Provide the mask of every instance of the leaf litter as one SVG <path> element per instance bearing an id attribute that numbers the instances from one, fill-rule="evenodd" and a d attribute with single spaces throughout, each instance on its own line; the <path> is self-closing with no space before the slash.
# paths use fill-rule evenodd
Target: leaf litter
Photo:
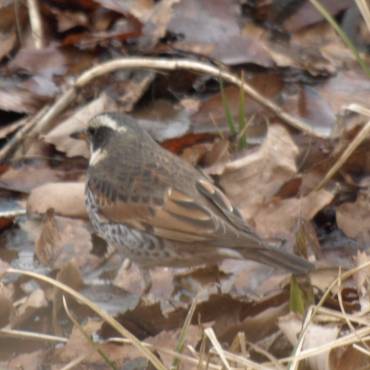
<path id="1" fill-rule="evenodd" d="M 0 3 L 0 158 L 1 273 L 0 292 L 0 367 L 35 369 L 73 366 L 83 369 L 113 364 L 117 366 L 164 369 L 177 368 L 319 369 L 328 370 L 369 368 L 368 328 L 369 294 L 369 224 L 368 138 L 364 140 L 321 189 L 317 187 L 367 121 L 368 116 L 344 111 L 352 103 L 367 108 L 370 83 L 349 49 L 310 2 L 194 1 L 52 1 L 20 3 L 11 0 Z M 150 292 L 143 293 L 140 271 L 91 233 L 84 204 L 84 182 L 89 152 L 86 143 L 75 137 L 91 117 L 106 110 L 130 113 L 162 145 L 213 177 L 240 210 L 244 218 L 261 235 L 288 251 L 302 254 L 318 267 L 308 277 L 292 280 L 289 274 L 249 261 L 225 261 L 218 266 L 201 266 L 188 269 L 155 268 L 151 273 L 153 283 Z M 82 88 L 73 84 L 85 70 L 114 59 L 144 55 L 168 61 L 181 58 L 191 64 L 199 62 L 239 75 L 264 97 L 258 104 L 247 92 L 242 100 L 240 87 L 227 82 L 221 90 L 219 79 L 189 69 L 158 69 L 118 70 L 87 81 Z M 368 61 L 368 31 L 360 12 L 352 1 L 322 1 L 364 57 Z M 60 284 L 77 290 L 104 309 L 139 340 L 117 338 L 119 333 L 97 311 L 67 297 L 67 313 Z M 237 137 L 228 131 L 229 118 L 237 127 L 241 111 L 245 114 L 244 148 L 236 146 Z M 19 268 L 51 277 L 54 287 L 36 276 L 21 276 Z M 41 29 L 29 16 L 34 5 Z M 280 115 L 279 107 L 292 116 Z M 47 122 L 43 109 L 53 118 Z M 299 124 L 291 125 L 293 115 Z M 195 308 L 189 319 L 189 307 Z M 302 132 L 298 127 L 313 128 Z M 52 112 L 59 103 L 58 114 Z M 225 100 L 230 114 L 225 113 Z"/>

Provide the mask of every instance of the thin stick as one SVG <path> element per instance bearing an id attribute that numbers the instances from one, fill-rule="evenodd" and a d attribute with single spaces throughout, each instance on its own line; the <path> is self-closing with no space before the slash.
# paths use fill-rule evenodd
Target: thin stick
<path id="1" fill-rule="evenodd" d="M 65 91 L 39 120 L 39 122 L 32 129 L 29 136 L 32 138 L 38 134 L 45 134 L 55 125 L 54 118 L 64 111 L 67 107 L 75 98 L 77 94 L 77 89 L 84 87 L 97 78 L 105 74 L 119 70 L 136 69 L 179 70 L 189 70 L 195 72 L 207 74 L 224 80 L 235 85 L 244 90 L 247 95 L 275 114 L 279 118 L 292 127 L 312 136 L 323 138 L 328 137 L 328 134 L 316 130 L 302 120 L 287 113 L 283 109 L 273 102 L 267 99 L 250 85 L 235 75 L 210 64 L 198 61 L 183 59 L 175 59 L 130 57 L 113 60 L 91 68 L 85 72 L 76 80 L 74 85 Z M 17 139 L 13 140 L 11 144 L 5 146 L 0 153 L 0 161 L 4 160 L 6 154 L 15 148 L 24 138 L 24 132 L 22 136 L 18 135 Z"/>
<path id="2" fill-rule="evenodd" d="M 80 87 L 84 86 L 92 80 L 107 73 L 122 69 L 144 69 L 175 70 L 187 70 L 195 72 L 201 72 L 234 84 L 241 88 L 253 99 L 274 113 L 278 117 L 291 126 L 308 134 L 319 137 L 327 137 L 323 133 L 317 131 L 298 118 L 287 113 L 280 107 L 272 101 L 267 99 L 262 95 L 253 87 L 235 75 L 227 71 L 210 64 L 198 61 L 182 59 L 145 58 L 138 57 L 127 58 L 119 59 L 107 62 L 92 68 L 81 75 L 76 82 L 76 87 Z"/>
<path id="3" fill-rule="evenodd" d="M 43 28 L 42 20 L 40 12 L 39 4 L 38 4 L 37 0 L 27 0 L 28 10 L 29 14 L 29 18 L 32 32 L 32 36 L 34 40 L 35 48 L 37 49 L 41 49 L 44 47 L 45 43 Z"/>
<path id="4" fill-rule="evenodd" d="M 50 107 L 46 106 L 38 112 L 23 125 L 7 143 L 0 151 L 0 160 L 3 161 L 7 160 L 19 146 L 19 145 L 24 138 L 32 129 L 39 121 L 41 117 L 45 115 Z"/>
<path id="5" fill-rule="evenodd" d="M 45 334 L 20 330 L 10 329 L 2 328 L 4 329 L 0 329 L 0 337 L 10 337 L 26 339 L 47 341 L 60 343 L 65 343 L 69 340 L 68 339 L 63 337 L 50 335 Z"/>

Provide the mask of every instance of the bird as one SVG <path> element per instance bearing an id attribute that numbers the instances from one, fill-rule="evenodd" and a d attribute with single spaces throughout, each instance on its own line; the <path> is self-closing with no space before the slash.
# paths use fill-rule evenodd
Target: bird
<path id="1" fill-rule="evenodd" d="M 116 112 L 106 112 L 93 117 L 87 124 L 86 134 L 90 149 L 90 155 L 85 190 L 85 202 L 89 218 L 95 232 L 132 262 L 136 263 L 143 273 L 147 289 L 150 285 L 148 271 L 152 268 L 161 266 L 170 267 L 195 267 L 201 265 L 214 265 L 226 259 L 250 260 L 287 270 L 297 275 L 309 273 L 314 266 L 303 258 L 273 246 L 254 232 L 221 189 L 214 184 L 213 180 L 204 173 L 179 157 L 163 148 L 130 116 Z"/>

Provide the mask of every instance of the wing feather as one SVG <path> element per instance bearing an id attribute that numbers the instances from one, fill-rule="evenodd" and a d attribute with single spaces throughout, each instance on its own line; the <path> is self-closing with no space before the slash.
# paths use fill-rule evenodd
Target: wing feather
<path id="1" fill-rule="evenodd" d="M 188 194 L 172 188 L 168 188 L 164 197 L 163 203 L 159 205 L 153 203 L 141 202 L 140 198 L 133 200 L 129 198 L 123 202 L 116 198 L 113 202 L 109 197 L 110 192 L 106 184 L 101 192 L 102 187 L 96 186 L 94 190 L 95 198 L 100 214 L 106 219 L 116 223 L 124 223 L 140 230 L 151 231 L 156 235 L 167 239 L 185 242 L 213 241 L 217 238 L 218 230 L 220 229 L 219 220 L 212 214 L 211 210 L 195 200 Z"/>

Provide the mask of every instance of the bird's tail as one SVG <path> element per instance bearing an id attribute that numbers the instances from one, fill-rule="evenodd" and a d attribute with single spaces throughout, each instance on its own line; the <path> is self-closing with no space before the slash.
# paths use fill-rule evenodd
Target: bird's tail
<path id="1" fill-rule="evenodd" d="M 314 265 L 304 259 L 300 257 L 284 251 L 272 247 L 265 246 L 261 246 L 252 250 L 246 248 L 241 248 L 237 250 L 242 254 L 244 258 L 251 259 L 264 264 L 284 269 L 296 275 L 305 274 L 309 272 L 314 269 Z"/>

